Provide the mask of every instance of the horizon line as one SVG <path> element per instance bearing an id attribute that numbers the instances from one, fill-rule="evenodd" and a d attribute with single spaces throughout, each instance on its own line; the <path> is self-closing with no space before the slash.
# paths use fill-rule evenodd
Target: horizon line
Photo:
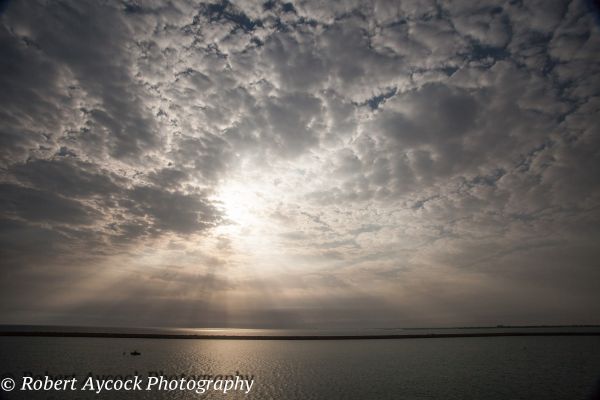
<path id="1" fill-rule="evenodd" d="M 181 339 L 208 340 L 212 339 L 221 340 L 364 340 L 387 339 L 410 339 L 443 338 L 488 337 L 523 336 L 600 336 L 600 330 L 591 332 L 578 332 L 574 331 L 566 332 L 555 331 L 547 332 L 489 332 L 467 333 L 442 333 L 420 334 L 395 334 L 373 335 L 208 335 L 186 334 L 163 334 L 141 333 L 78 332 L 24 331 L 0 331 L 0 337 L 49 337 L 112 338 L 135 339 Z"/>

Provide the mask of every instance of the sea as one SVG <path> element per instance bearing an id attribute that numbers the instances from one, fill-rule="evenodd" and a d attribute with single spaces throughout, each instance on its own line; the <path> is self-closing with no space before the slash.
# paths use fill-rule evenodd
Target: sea
<path id="1" fill-rule="evenodd" d="M 0 337 L 0 377 L 2 381 L 1 399 L 342 399 L 356 399 L 529 400 L 597 399 L 600 392 L 600 335 L 583 336 L 522 336 L 325 340 L 161 339 L 65 337 Z M 263 335 L 315 335 L 314 331 L 184 329 L 175 331 L 155 330 L 154 333 L 211 334 L 234 336 Z M 47 375 L 52 382 L 75 378 L 74 389 L 54 390 L 20 390 L 25 376 L 41 382 Z M 380 334 L 462 333 L 482 332 L 482 328 L 378 330 Z M 139 379 L 139 389 L 98 389 L 98 385 L 80 389 L 89 378 L 92 382 L 125 380 Z M 519 328 L 518 332 L 572 331 L 587 332 L 590 328 Z M 146 387 L 152 377 L 179 384 L 183 381 L 188 387 Z M 508 332 L 510 328 L 485 328 L 483 332 Z M 341 331 L 318 331 L 319 335 L 349 334 Z M 209 380 L 213 386 L 201 393 L 199 386 Z M 224 392 L 226 380 L 238 383 Z M 13 390 L 7 390 L 7 378 L 15 383 Z M 115 328 L 106 328 L 105 332 L 114 332 Z M 213 385 L 220 380 L 219 390 Z M 357 332 L 370 335 L 373 331 Z M 242 380 L 252 387 L 242 386 Z"/>

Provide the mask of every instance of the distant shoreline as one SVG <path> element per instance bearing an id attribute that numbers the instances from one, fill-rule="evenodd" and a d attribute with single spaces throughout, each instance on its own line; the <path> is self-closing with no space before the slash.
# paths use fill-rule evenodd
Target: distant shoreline
<path id="1" fill-rule="evenodd" d="M 544 329 L 553 328 L 600 328 L 600 325 L 594 324 L 577 324 L 573 325 L 506 325 L 484 326 L 458 326 L 436 327 L 418 327 L 396 328 L 381 328 L 384 329 L 392 329 L 415 330 L 429 330 L 433 329 L 438 330 L 465 329 L 535 329 L 540 328 Z"/>
<path id="2" fill-rule="evenodd" d="M 76 338 L 114 338 L 137 339 L 178 339 L 211 340 L 366 340 L 399 339 L 454 338 L 485 337 L 528 336 L 600 336 L 600 330 L 592 332 L 509 332 L 451 333 L 421 334 L 359 335 L 239 335 L 207 335 L 185 334 L 167 334 L 133 333 L 77 332 L 5 331 L 0 333 L 0 337 L 53 337 Z"/>

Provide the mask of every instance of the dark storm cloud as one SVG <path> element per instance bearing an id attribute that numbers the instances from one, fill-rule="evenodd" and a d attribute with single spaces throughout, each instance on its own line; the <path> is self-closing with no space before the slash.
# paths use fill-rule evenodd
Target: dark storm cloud
<path id="1" fill-rule="evenodd" d="M 236 311 L 231 320 L 267 325 L 292 324 L 295 318 L 311 321 L 382 321 L 396 309 L 405 321 L 420 321 L 413 309 L 444 321 L 489 321 L 477 304 L 488 304 L 495 315 L 510 317 L 510 309 L 539 295 L 540 319 L 564 320 L 572 314 L 586 320 L 594 308 L 600 190 L 598 115 L 600 111 L 600 37 L 597 16 L 585 1 L 353 1 L 335 2 L 298 0 L 291 2 L 115 2 L 72 1 L 9 3 L 0 17 L 0 250 L 3 255 L 1 275 L 15 277 L 12 289 L 5 283 L 3 316 L 24 322 L 34 305 L 17 314 L 20 286 L 53 299 L 61 284 L 59 276 L 69 273 L 77 282 L 113 263 L 126 272 L 135 259 L 148 263 L 185 264 L 185 268 L 213 268 L 199 247 L 216 239 L 219 262 L 214 271 L 152 273 L 146 288 L 123 284 L 117 297 L 125 304 L 123 320 L 137 313 L 144 302 L 161 297 L 161 309 L 142 321 L 159 321 L 179 307 L 193 320 L 220 324 L 218 294 L 241 295 L 248 314 Z M 290 268 L 315 268 L 312 274 L 285 279 L 275 267 L 271 284 L 249 279 L 238 265 L 260 263 L 261 242 L 268 242 Z M 113 301 L 91 298 L 61 310 L 39 311 L 40 321 L 54 312 L 73 322 L 88 312 L 96 322 L 108 317 Z M 217 229 L 231 220 L 226 207 L 241 209 L 239 224 L 259 220 L 262 229 L 243 228 L 241 236 L 265 235 L 246 247 Z M 549 304 L 553 292 L 566 304 L 555 316 Z M 500 286 L 509 288 L 511 300 L 495 299 Z M 269 307 L 270 296 L 287 299 L 280 309 Z M 513 314 L 519 322 L 536 314 L 530 309 Z M 210 314 L 202 320 L 193 305 L 202 304 Z M 269 185 L 281 195 L 273 201 L 264 192 Z M 247 187 L 251 195 L 235 192 L 236 186 Z M 180 324 L 187 317 L 181 314 L 169 320 Z M 231 267 L 232 282 L 222 276 Z M 168 280 L 168 292 L 156 284 Z M 361 285 L 374 296 L 361 294 Z"/>
<path id="2" fill-rule="evenodd" d="M 155 181 L 155 185 L 132 185 L 131 181 L 91 164 L 75 160 L 56 159 L 52 160 L 37 160 L 15 165 L 10 169 L 13 179 L 18 179 L 29 187 L 8 183 L 1 184 L 0 199 L 2 206 L 2 234 L 3 274 L 9 283 L 11 274 L 25 274 L 35 277 L 39 268 L 53 267 L 59 275 L 61 269 L 73 264 L 92 264 L 106 257 L 128 252 L 128 246 L 134 246 L 142 240 L 172 234 L 187 235 L 205 231 L 221 221 L 220 212 L 203 198 L 202 194 L 184 193 L 172 188 L 173 178 L 181 178 L 176 174 L 151 174 Z"/>
<path id="3" fill-rule="evenodd" d="M 93 219 L 92 215 L 94 210 L 83 205 L 82 203 L 68 199 L 54 193 L 8 184 L 2 184 L 1 188 L 2 198 L 2 207 L 4 215 L 13 216 L 36 222 L 53 222 L 75 224 L 75 225 L 92 223 Z"/>
<path id="4" fill-rule="evenodd" d="M 98 169 L 95 165 L 77 160 L 57 158 L 53 160 L 36 159 L 22 164 L 14 164 L 9 170 L 19 181 L 24 182 L 31 186 L 68 197 L 79 197 L 88 198 L 97 195 L 104 195 L 108 193 L 115 193 L 119 191 L 119 183 L 125 180 L 105 170 Z"/>
<path id="5" fill-rule="evenodd" d="M 126 199 L 119 203 L 132 214 L 141 217 L 150 217 L 153 221 L 156 229 L 181 233 L 191 233 L 204 230 L 219 222 L 219 216 L 216 208 L 196 195 L 165 191 L 160 188 L 143 186 L 131 189 Z"/>

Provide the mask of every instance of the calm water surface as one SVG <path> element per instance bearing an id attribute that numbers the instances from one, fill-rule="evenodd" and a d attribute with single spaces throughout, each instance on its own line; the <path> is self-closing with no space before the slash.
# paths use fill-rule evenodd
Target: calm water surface
<path id="1" fill-rule="evenodd" d="M 312 341 L 180 340 L 84 338 L 44 338 L 0 337 L 0 375 L 11 374 L 19 380 L 23 373 L 62 375 L 76 374 L 82 380 L 90 372 L 96 375 L 127 375 L 137 373 L 142 376 L 157 372 L 167 375 L 233 375 L 238 372 L 244 375 L 254 375 L 255 383 L 249 395 L 230 392 L 226 394 L 212 392 L 201 395 L 186 391 L 162 392 L 115 392 L 97 395 L 87 392 L 38 393 L 0 392 L 1 399 L 73 399 L 77 398 L 118 399 L 156 398 L 193 399 L 203 398 L 292 399 L 495 399 L 586 399 L 600 376 L 600 336 L 584 336 L 580 337 L 510 337 L 380 340 Z M 128 353 L 135 349 L 142 353 L 135 358 Z"/>

